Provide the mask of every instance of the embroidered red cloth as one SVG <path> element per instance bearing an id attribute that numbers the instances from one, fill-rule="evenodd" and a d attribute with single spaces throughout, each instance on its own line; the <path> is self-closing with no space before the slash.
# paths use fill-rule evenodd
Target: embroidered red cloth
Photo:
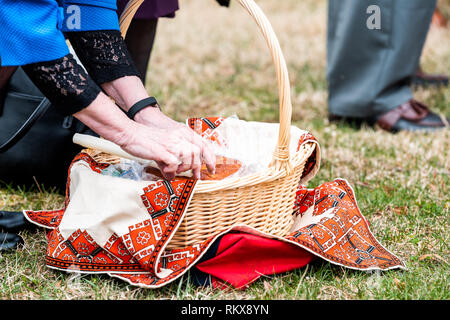
<path id="1" fill-rule="evenodd" d="M 348 268 L 362 270 L 385 270 L 405 267 L 404 263 L 380 244 L 371 233 L 368 223 L 358 208 L 353 190 L 346 180 L 337 179 L 312 189 L 299 185 L 293 213 L 295 222 L 291 233 L 285 237 L 277 237 L 262 233 L 247 226 L 237 226 L 190 247 L 168 250 L 167 246 L 183 218 L 195 189 L 196 179 L 181 179 L 173 181 L 133 181 L 100 174 L 110 165 L 96 162 L 88 154 L 80 153 L 72 162 L 69 171 L 64 209 L 51 211 L 24 211 L 26 218 L 39 225 L 49 229 L 46 263 L 49 268 L 90 273 L 105 273 L 140 287 L 157 288 L 176 280 L 195 265 L 197 269 L 211 276 L 217 285 L 227 283 L 235 287 L 245 287 L 262 275 L 271 275 L 302 267 L 317 257 Z M 221 122 L 220 118 L 202 119 L 201 131 L 214 138 L 214 130 Z M 317 157 L 313 155 L 307 162 L 305 176 L 316 166 Z M 211 258 L 200 260 L 214 243 L 219 244 Z M 301 137 L 298 145 L 315 140 L 308 132 Z M 192 127 L 198 119 L 192 119 L 188 122 Z"/>

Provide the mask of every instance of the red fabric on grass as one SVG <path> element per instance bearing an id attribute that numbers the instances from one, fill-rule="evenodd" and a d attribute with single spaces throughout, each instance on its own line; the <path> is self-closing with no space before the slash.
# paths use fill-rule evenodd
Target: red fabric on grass
<path id="1" fill-rule="evenodd" d="M 274 239 L 270 239 L 255 235 L 243 233 L 233 233 L 224 235 L 221 240 L 215 257 L 197 264 L 196 266 L 199 270 L 231 285 L 236 288 L 244 287 L 256 280 L 262 275 L 272 275 L 281 273 L 303 267 L 313 260 L 315 256 L 304 249 L 288 243 Z"/>

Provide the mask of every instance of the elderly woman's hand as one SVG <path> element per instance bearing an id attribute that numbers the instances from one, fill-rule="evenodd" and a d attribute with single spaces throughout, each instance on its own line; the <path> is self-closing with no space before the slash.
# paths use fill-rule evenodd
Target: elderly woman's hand
<path id="1" fill-rule="evenodd" d="M 134 155 L 154 160 L 155 152 L 159 158 L 164 157 L 161 153 L 165 153 L 170 154 L 177 158 L 177 161 L 164 158 L 166 161 L 158 160 L 162 173 L 167 172 L 165 177 L 171 177 L 178 173 L 191 169 L 195 177 L 200 178 L 200 170 L 203 160 L 211 174 L 215 172 L 215 156 L 208 142 L 184 124 L 175 121 L 168 117 L 158 108 L 147 107 L 139 111 L 134 117 L 136 123 L 148 128 L 146 132 L 143 127 L 138 126 L 126 132 L 130 135 L 121 146 L 123 149 Z M 141 81 L 138 77 L 124 77 L 108 83 L 104 83 L 102 87 L 108 95 L 114 99 L 115 103 L 127 112 L 136 102 L 149 97 Z M 153 146 L 149 146 L 149 142 L 141 141 L 140 136 L 147 136 L 146 140 L 151 142 Z"/>
<path id="2" fill-rule="evenodd" d="M 184 139 L 200 149 L 201 153 L 201 157 L 204 161 L 209 171 L 213 173 L 215 169 L 215 156 L 209 141 L 206 140 L 196 133 L 190 128 L 184 124 L 176 121 L 168 117 L 157 108 L 145 108 L 136 114 L 135 121 L 148 127 L 160 129 L 167 132 L 168 135 L 172 135 L 179 138 Z M 185 163 L 179 167 L 179 173 L 189 169 L 189 165 Z"/>
<path id="3" fill-rule="evenodd" d="M 139 123 L 133 122 L 124 139 L 120 141 L 120 146 L 129 153 L 141 158 L 155 160 L 165 178 L 171 181 L 177 174 L 191 169 L 195 179 L 200 179 L 200 172 L 203 161 L 212 174 L 215 170 L 215 156 L 207 142 L 198 135 L 191 129 L 168 118 L 171 122 L 166 119 L 158 126 L 146 125 Z"/>
<path id="4" fill-rule="evenodd" d="M 129 153 L 137 157 L 156 161 L 164 177 L 170 181 L 177 174 L 191 169 L 195 179 L 200 179 L 200 172 L 203 160 L 211 174 L 215 169 L 215 156 L 207 141 L 186 126 L 176 122 L 164 115 L 156 108 L 147 108 L 140 111 L 137 115 L 147 109 L 157 110 L 153 115 L 153 120 L 146 122 L 139 118 L 143 123 L 130 120 L 105 94 L 100 93 L 90 106 L 73 115 L 101 136 L 106 139 L 115 143 Z"/>

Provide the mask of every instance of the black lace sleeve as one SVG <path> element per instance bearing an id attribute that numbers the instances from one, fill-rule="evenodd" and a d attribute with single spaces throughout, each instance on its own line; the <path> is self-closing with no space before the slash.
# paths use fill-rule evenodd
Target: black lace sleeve
<path id="1" fill-rule="evenodd" d="M 130 55 L 120 32 L 116 30 L 99 30 L 95 31 L 67 32 L 66 35 L 81 62 L 95 82 L 100 85 L 106 82 L 109 82 L 125 76 L 140 76 Z"/>
<path id="2" fill-rule="evenodd" d="M 57 109 L 61 113 L 65 115 L 70 115 L 82 110 L 93 102 L 101 91 L 101 89 L 78 63 L 70 53 L 62 58 L 50 61 L 31 64 L 23 66 L 23 69 L 38 88 Z"/>

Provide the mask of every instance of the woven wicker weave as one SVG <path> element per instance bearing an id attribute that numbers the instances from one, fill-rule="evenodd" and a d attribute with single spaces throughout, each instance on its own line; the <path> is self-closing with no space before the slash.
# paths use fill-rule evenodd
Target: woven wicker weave
<path id="1" fill-rule="evenodd" d="M 262 11 L 253 0 L 237 0 L 248 12 L 252 16 L 259 27 L 269 47 L 277 73 L 279 92 L 280 123 L 278 141 L 271 164 L 265 171 L 243 177 L 239 177 L 216 181 L 198 181 L 195 190 L 194 194 L 181 225 L 169 244 L 167 248 L 177 248 L 189 246 L 205 240 L 237 224 L 244 224 L 255 228 L 263 232 L 279 236 L 286 235 L 293 223 L 292 213 L 294 205 L 295 193 L 304 169 L 304 165 L 317 146 L 313 143 L 307 143 L 294 155 L 289 155 L 290 132 L 292 108 L 290 96 L 290 86 L 286 64 L 276 36 L 269 22 Z M 120 19 L 121 29 L 124 37 L 135 13 L 144 0 L 131 0 L 128 4 Z M 96 150 L 86 150 L 96 161 L 112 163 L 119 162 L 117 156 L 105 154 Z"/>

